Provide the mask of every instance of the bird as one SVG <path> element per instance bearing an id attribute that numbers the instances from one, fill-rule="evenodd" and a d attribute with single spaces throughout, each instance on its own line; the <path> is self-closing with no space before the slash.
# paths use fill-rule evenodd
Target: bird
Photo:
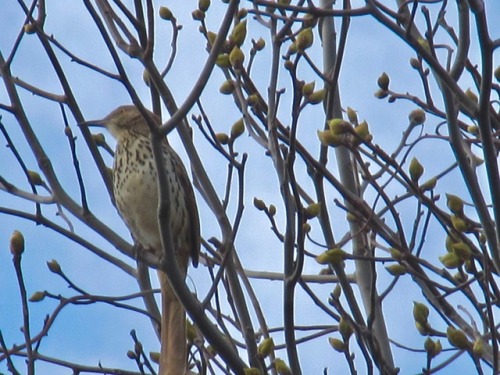
<path id="1" fill-rule="evenodd" d="M 117 210 L 127 226 L 136 242 L 144 249 L 161 256 L 162 252 L 161 238 L 158 220 L 158 199 L 157 173 L 147 121 L 136 105 L 123 105 L 114 110 L 101 120 L 85 121 L 86 125 L 106 128 L 116 141 L 113 165 L 113 191 Z M 194 192 L 186 170 L 179 156 L 168 143 L 165 137 L 161 141 L 165 169 L 168 182 L 170 206 L 169 224 L 173 240 L 174 251 L 182 274 L 186 276 L 190 257 L 193 265 L 197 267 L 200 247 L 200 222 Z M 160 339 L 161 343 L 159 371 L 160 375 L 186 375 L 187 367 L 186 315 L 183 305 L 178 299 L 165 273 L 159 269 L 158 273 L 162 298 L 162 310 Z M 157 126 L 161 125 L 160 117 L 146 109 L 149 116 Z"/>

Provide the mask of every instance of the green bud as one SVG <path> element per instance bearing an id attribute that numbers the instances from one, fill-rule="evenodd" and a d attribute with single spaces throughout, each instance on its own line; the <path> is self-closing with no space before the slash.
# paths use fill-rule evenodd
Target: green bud
<path id="1" fill-rule="evenodd" d="M 159 13 L 161 19 L 169 21 L 173 18 L 173 15 L 170 9 L 166 7 L 162 6 L 159 9 Z"/>
<path id="2" fill-rule="evenodd" d="M 334 264 L 339 263 L 345 259 L 347 258 L 347 253 L 341 249 L 339 248 L 334 248 L 326 251 L 320 254 L 316 257 L 316 261 L 320 264 L 326 265 L 327 264 Z"/>
<path id="3" fill-rule="evenodd" d="M 465 95 L 471 100 L 475 103 L 477 104 L 479 100 L 477 95 L 474 92 L 473 93 L 469 87 L 465 92 Z"/>
<path id="4" fill-rule="evenodd" d="M 392 258 L 395 260 L 402 260 L 403 258 L 403 254 L 400 250 L 393 247 L 392 246 L 389 250 L 390 253 Z"/>
<path id="5" fill-rule="evenodd" d="M 495 69 L 494 74 L 494 76 L 496 80 L 500 82 L 500 66 L 499 66 Z"/>
<path id="6" fill-rule="evenodd" d="M 191 14 L 193 19 L 199 21 L 204 20 L 205 16 L 205 12 L 199 9 L 195 9 Z"/>
<path id="7" fill-rule="evenodd" d="M 338 299 L 339 298 L 340 298 L 342 290 L 342 288 L 340 284 L 337 284 L 334 289 L 332 293 L 333 296 Z"/>
<path id="8" fill-rule="evenodd" d="M 254 196 L 253 202 L 254 206 L 260 211 L 262 211 L 266 209 L 266 205 L 264 201 L 255 197 Z"/>
<path id="9" fill-rule="evenodd" d="M 346 319 L 343 317 L 341 317 L 339 323 L 338 329 L 344 340 L 348 341 L 351 336 L 353 333 L 353 329 L 350 322 Z"/>
<path id="10" fill-rule="evenodd" d="M 242 65 L 245 57 L 243 52 L 238 46 L 234 46 L 232 50 L 229 55 L 229 59 L 230 63 L 233 68 L 237 69 L 241 68 Z"/>
<path id="11" fill-rule="evenodd" d="M 354 132 L 363 140 L 368 141 L 370 140 L 370 135 L 368 124 L 366 121 L 364 121 L 354 128 Z"/>
<path id="12" fill-rule="evenodd" d="M 449 326 L 446 331 L 446 335 L 450 344 L 460 349 L 465 350 L 469 348 L 470 344 L 464 332 L 451 326 Z"/>
<path id="13" fill-rule="evenodd" d="M 256 51 L 260 51 L 264 48 L 266 44 L 265 40 L 261 37 L 254 43 L 254 47 Z"/>
<path id="14" fill-rule="evenodd" d="M 34 293 L 33 294 L 29 299 L 30 302 L 38 302 L 43 300 L 45 296 L 45 292 L 38 291 Z"/>
<path id="15" fill-rule="evenodd" d="M 353 124 L 358 124 L 358 119 L 356 111 L 350 107 L 347 107 L 346 111 L 349 121 Z"/>
<path id="16" fill-rule="evenodd" d="M 39 173 L 36 172 L 31 170 L 28 170 L 28 176 L 31 183 L 38 186 L 42 186 L 43 185 L 43 181 Z"/>
<path id="17" fill-rule="evenodd" d="M 388 272 L 392 275 L 397 277 L 403 275 L 407 273 L 407 269 L 404 265 L 400 264 L 393 264 L 385 267 Z"/>
<path id="18" fill-rule="evenodd" d="M 229 58 L 229 55 L 225 53 L 221 53 L 223 54 L 219 54 L 216 60 L 216 65 L 222 68 L 229 68 L 231 65 Z"/>
<path id="19" fill-rule="evenodd" d="M 303 52 L 313 44 L 314 38 L 312 28 L 308 27 L 310 28 L 306 28 L 299 32 L 296 39 L 295 43 L 296 43 L 297 50 Z"/>
<path id="20" fill-rule="evenodd" d="M 449 252 L 444 255 L 439 257 L 440 262 L 448 269 L 453 269 L 457 268 L 464 263 L 463 262 L 454 252 Z"/>
<path id="21" fill-rule="evenodd" d="M 236 25 L 233 29 L 233 30 L 230 36 L 230 41 L 235 45 L 239 47 L 243 44 L 247 34 L 247 21 L 245 20 Z"/>
<path id="22" fill-rule="evenodd" d="M 416 58 L 411 58 L 410 60 L 410 64 L 412 68 L 416 69 L 420 69 L 421 65 L 420 61 Z"/>
<path id="23" fill-rule="evenodd" d="M 334 349 L 338 352 L 342 353 L 345 349 L 345 345 L 343 341 L 339 339 L 335 338 L 329 337 L 328 340 L 333 349 Z"/>
<path id="24" fill-rule="evenodd" d="M 216 133 L 215 136 L 218 142 L 224 145 L 228 144 L 229 140 L 229 136 L 225 133 Z"/>
<path id="25" fill-rule="evenodd" d="M 455 195 L 451 194 L 446 194 L 447 201 L 447 205 L 451 212 L 456 215 L 462 215 L 463 213 L 464 202 L 461 198 Z"/>
<path id="26" fill-rule="evenodd" d="M 466 221 L 459 217 L 455 215 L 451 215 L 451 220 L 453 228 L 460 232 L 466 232 L 470 229 L 469 226 Z"/>
<path id="27" fill-rule="evenodd" d="M 24 237 L 20 231 L 16 230 L 14 230 L 10 238 L 10 250 L 11 254 L 15 256 L 19 256 L 24 252 L 25 246 L 25 242 Z"/>
<path id="28" fill-rule="evenodd" d="M 341 118 L 336 118 L 329 120 L 327 123 L 329 127 L 329 128 L 333 134 L 341 134 L 346 133 L 354 131 L 353 130 L 352 124 L 346 121 Z"/>
<path id="29" fill-rule="evenodd" d="M 479 135 L 479 127 L 475 125 L 470 125 L 467 127 L 467 131 L 472 134 L 477 135 Z"/>
<path id="30" fill-rule="evenodd" d="M 426 118 L 426 116 L 425 112 L 421 109 L 416 109 L 409 113 L 409 120 L 412 125 L 419 125 L 425 122 Z"/>
<path id="31" fill-rule="evenodd" d="M 309 97 L 314 91 L 315 85 L 315 81 L 313 81 L 303 85 L 302 89 L 302 93 L 304 97 Z"/>
<path id="32" fill-rule="evenodd" d="M 319 131 L 318 129 L 317 134 L 319 139 L 321 143 L 325 146 L 338 146 L 342 144 L 343 136 L 341 135 L 335 134 L 331 131 L 329 130 L 323 131 Z"/>
<path id="33" fill-rule="evenodd" d="M 379 99 L 383 99 L 387 97 L 388 96 L 388 92 L 385 90 L 380 89 L 375 92 L 374 96 Z"/>
<path id="34" fill-rule="evenodd" d="M 438 178 L 434 177 L 425 182 L 420 186 L 423 191 L 428 191 L 434 189 L 437 183 L 437 179 Z"/>
<path id="35" fill-rule="evenodd" d="M 217 34 L 215 32 L 209 31 L 207 33 L 207 39 L 209 43 L 210 47 L 211 45 L 212 47 L 217 37 Z"/>
<path id="36" fill-rule="evenodd" d="M 261 358 L 265 358 L 271 354 L 275 347 L 274 342 L 272 338 L 266 338 L 259 344 L 258 349 L 258 354 Z"/>
<path id="37" fill-rule="evenodd" d="M 420 323 L 424 325 L 429 321 L 427 321 L 429 314 L 429 310 L 427 306 L 421 303 L 414 301 L 413 312 L 413 316 L 415 321 Z"/>
<path id="38" fill-rule="evenodd" d="M 380 89 L 384 91 L 387 91 L 389 87 L 390 80 L 388 75 L 384 72 L 379 76 L 378 80 L 377 78 L 377 83 Z"/>
<path id="39" fill-rule="evenodd" d="M 271 204 L 268 209 L 268 212 L 270 216 L 274 216 L 276 213 L 276 206 L 275 206 L 272 204 Z M 306 225 L 307 225 L 307 223 L 303 224 Z"/>
<path id="40" fill-rule="evenodd" d="M 414 183 L 418 183 L 418 181 L 423 174 L 424 172 L 424 168 L 416 158 L 415 157 L 410 161 L 409 171 L 411 179 Z"/>
<path id="41" fill-rule="evenodd" d="M 229 95 L 233 93 L 235 88 L 235 83 L 233 80 L 229 79 L 225 81 L 224 81 L 222 85 L 220 86 L 219 91 L 221 93 L 225 95 Z"/>
<path id="42" fill-rule="evenodd" d="M 465 261 L 470 259 L 472 255 L 472 251 L 468 245 L 463 242 L 459 242 L 452 245 L 453 249 L 453 252 L 461 259 Z"/>
<path id="43" fill-rule="evenodd" d="M 46 262 L 48 267 L 50 271 L 56 274 L 61 274 L 61 268 L 59 264 L 56 260 L 53 259 L 52 261 Z"/>
<path id="44" fill-rule="evenodd" d="M 196 329 L 195 328 L 191 321 L 190 322 L 187 318 L 186 320 L 186 338 L 189 343 L 193 343 L 197 337 Z"/>
<path id="45" fill-rule="evenodd" d="M 106 142 L 105 137 L 103 133 L 98 133 L 96 134 L 92 134 L 92 139 L 93 137 L 94 142 L 97 146 L 101 147 L 106 145 Z"/>
<path id="46" fill-rule="evenodd" d="M 235 139 L 237 138 L 244 133 L 245 129 L 244 121 L 243 118 L 241 118 L 235 122 L 232 126 L 230 131 L 230 135 L 231 139 Z"/>
<path id="47" fill-rule="evenodd" d="M 305 214 L 308 220 L 309 219 L 313 218 L 319 215 L 321 207 L 321 204 L 319 203 L 312 203 L 305 208 Z"/>
<path id="48" fill-rule="evenodd" d="M 209 9 L 210 5 L 210 0 L 199 0 L 198 3 L 198 7 L 201 11 L 205 12 Z"/>
<path id="49" fill-rule="evenodd" d="M 275 358 L 273 362 L 274 367 L 278 373 L 280 375 L 290 375 L 292 374 L 290 369 L 283 360 L 279 358 Z"/>
<path id="50" fill-rule="evenodd" d="M 24 25 L 23 30 L 26 34 L 34 34 L 36 32 L 36 28 L 34 24 L 30 23 L 28 23 Z"/>
<path id="51" fill-rule="evenodd" d="M 326 95 L 326 91 L 325 89 L 321 89 L 311 93 L 308 98 L 308 103 L 313 104 L 317 104 L 322 103 Z"/>

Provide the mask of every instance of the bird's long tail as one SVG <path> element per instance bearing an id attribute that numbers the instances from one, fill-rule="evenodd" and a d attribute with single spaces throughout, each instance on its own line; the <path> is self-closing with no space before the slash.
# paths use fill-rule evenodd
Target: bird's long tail
<path id="1" fill-rule="evenodd" d="M 174 291 L 165 273 L 158 271 L 162 297 L 161 341 L 160 364 L 159 375 L 182 375 L 186 374 L 187 358 L 186 329 L 186 314 L 183 306 L 176 296 Z"/>

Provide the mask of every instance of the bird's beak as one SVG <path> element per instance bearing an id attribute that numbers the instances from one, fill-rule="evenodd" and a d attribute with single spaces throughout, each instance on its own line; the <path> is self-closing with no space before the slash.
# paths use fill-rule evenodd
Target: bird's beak
<path id="1" fill-rule="evenodd" d="M 106 128 L 106 126 L 103 118 L 98 120 L 91 120 L 85 121 L 78 123 L 78 126 L 83 127 L 81 126 L 88 127 L 95 127 Z"/>

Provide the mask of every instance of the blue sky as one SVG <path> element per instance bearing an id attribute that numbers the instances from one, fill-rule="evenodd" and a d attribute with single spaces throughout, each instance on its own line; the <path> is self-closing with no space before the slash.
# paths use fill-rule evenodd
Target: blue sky
<path id="1" fill-rule="evenodd" d="M 66 283 L 48 270 L 44 262 L 56 258 L 70 279 L 90 293 L 105 295 L 126 295 L 137 291 L 137 285 L 132 278 L 77 245 L 45 228 L 11 216 L 0 215 L 0 284 L 0 328 L 8 345 L 22 342 L 19 298 L 7 240 L 14 228 L 25 234 L 26 244 L 23 265 L 28 296 L 40 289 L 67 296 L 73 295 Z M 342 104 L 357 109 L 359 118 L 368 120 L 377 143 L 392 150 L 407 122 L 408 113 L 416 106 L 403 102 L 389 104 L 374 98 L 377 77 L 385 70 L 391 77 L 391 88 L 421 95 L 418 78 L 407 62 L 413 55 L 400 40 L 372 18 L 353 18 L 340 83 Z M 65 309 L 41 346 L 42 353 L 80 363 L 134 369 L 134 364 L 126 359 L 125 353 L 134 346 L 128 332 L 135 328 L 147 351 L 158 350 L 157 340 L 148 320 L 136 314 L 99 304 Z M 277 222 L 283 225 L 278 183 L 274 174 L 261 172 L 270 170 L 271 160 L 245 135 L 237 141 L 238 152 L 250 154 L 247 165 L 246 209 L 236 243 L 243 264 L 246 269 L 281 272 L 281 246 L 271 233 L 267 219 L 252 207 L 253 196 L 278 206 Z M 82 4 L 78 2 L 49 2 L 46 30 L 78 56 L 112 71 L 113 66 Z M 25 108 L 64 186 L 78 200 L 77 184 L 69 157 L 58 105 L 20 91 Z M 167 81 L 179 103 L 190 91 L 205 61 L 204 41 L 190 15 L 198 2 L 166 2 L 182 25 L 177 61 Z M 100 118 L 116 106 L 131 102 L 126 91 L 118 84 L 72 62 L 61 54 L 61 58 L 84 115 L 88 119 Z M 385 304 L 391 337 L 413 347 L 422 348 L 423 338 L 415 334 L 411 313 L 412 301 L 424 299 L 408 278 L 398 283 L 399 291 L 390 295 Z M 77 138 L 77 150 L 90 200 L 90 207 L 98 218 L 129 240 L 128 232 L 111 204 L 77 128 L 73 127 Z M 13 74 L 46 90 L 60 93 L 59 84 L 35 36 L 26 35 L 12 66 Z M 221 71 L 215 71 L 201 99 L 216 132 L 228 132 L 232 123 L 240 117 L 231 98 L 219 95 L 218 88 L 224 79 Z M 327 367 L 331 375 L 346 373 L 345 362 L 327 345 L 326 337 L 301 346 L 300 353 L 305 374 L 319 374 Z M 270 327 L 282 325 L 281 306 L 282 284 L 265 280 L 253 282 Z M 0 14 L 0 51 L 6 56 L 25 20 L 18 5 L 4 5 Z M 207 143 L 196 128 L 193 137 L 218 193 L 223 194 L 226 163 Z M 426 168 L 426 177 L 441 170 L 442 163 L 450 162 L 451 154 L 444 142 L 427 142 L 418 146 L 415 151 Z M 315 152 L 319 148 L 315 131 L 322 128 L 324 119 L 317 107 L 304 111 L 299 130 L 299 138 Z M 302 291 L 297 291 L 297 324 L 333 323 L 314 306 Z M 30 169 L 39 170 L 13 118 L 7 112 L 1 110 L 2 120 Z M 26 184 L 9 150 L 3 146 L 0 150 L 0 175 L 26 189 Z M 418 373 L 424 364 L 421 356 L 394 348 L 395 359 L 403 374 Z M 266 93 L 269 72 L 268 47 L 257 57 L 253 70 L 258 87 Z M 55 301 L 46 301 L 30 305 L 32 332 L 38 332 L 45 316 L 55 307 Z M 164 61 L 170 51 L 170 30 L 168 24 L 159 22 L 156 54 L 158 61 Z M 76 231 L 113 255 L 123 258 L 109 243 L 72 218 Z M 142 69 L 137 61 L 126 59 L 127 69 L 141 96 L 148 103 L 148 88 L 142 83 Z M 220 235 L 213 217 L 198 194 L 204 238 Z M 207 271 L 202 267 L 190 271 L 189 286 L 203 296 L 207 287 Z M 500 6 L 496 0 L 488 0 L 487 5 L 492 37 L 500 38 L 500 29 L 497 22 Z M 0 191 L 0 205 L 33 212 L 33 205 Z M 464 195 L 465 188 L 457 182 L 458 173 L 443 180 L 448 185 L 441 191 Z M 441 373 L 474 371 L 470 359 L 457 362 Z M 289 122 L 290 91 L 288 87 L 278 116 Z M 250 21 L 249 34 L 256 39 L 261 36 L 269 42 L 267 30 Z M 207 20 L 209 29 L 216 30 L 221 12 L 213 9 Z M 69 372 L 39 363 L 38 373 L 64 374 Z M 430 232 L 431 243 L 443 245 L 442 233 L 437 229 Z M 43 209 L 47 216 L 63 226 L 53 206 Z M 316 274 L 320 269 L 315 262 L 307 261 L 304 273 Z M 170 141 L 186 161 L 186 155 L 174 133 Z M 326 302 L 330 286 L 314 286 Z M 319 45 L 309 53 L 317 63 L 322 63 Z M 335 224 L 335 230 L 341 234 L 347 227 L 340 210 L 342 221 Z M 279 85 L 290 87 L 288 75 L 282 70 Z M 469 55 L 475 63 L 480 63 L 476 44 Z M 4 86 L 0 84 L 0 103 L 8 102 Z M 301 73 L 306 81 L 315 79 L 305 68 Z M 0 364 L 0 373 L 7 371 L 5 361 Z M 463 89 L 473 85 L 464 77 Z M 437 124 L 430 119 L 429 132 Z M 500 65 L 500 58 L 497 52 L 495 66 Z M 364 2 L 352 1 L 353 8 Z M 333 197 L 340 198 L 336 192 L 329 191 Z M 301 177 L 306 182 L 307 176 L 303 170 Z M 19 369 L 23 369 L 22 360 L 18 360 Z M 233 216 L 235 207 L 232 203 L 230 211 Z M 277 343 L 283 342 L 281 337 L 276 336 Z"/>

